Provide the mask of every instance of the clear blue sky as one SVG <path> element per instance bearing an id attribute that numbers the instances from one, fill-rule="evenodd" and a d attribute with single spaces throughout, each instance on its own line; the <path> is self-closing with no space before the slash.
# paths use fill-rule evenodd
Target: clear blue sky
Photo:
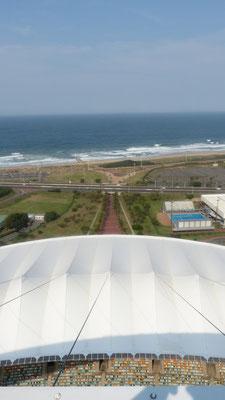
<path id="1" fill-rule="evenodd" d="M 0 115 L 23 114 L 128 112 L 207 111 L 225 111 L 225 0 L 70 0 L 2 0 L 0 12 Z"/>

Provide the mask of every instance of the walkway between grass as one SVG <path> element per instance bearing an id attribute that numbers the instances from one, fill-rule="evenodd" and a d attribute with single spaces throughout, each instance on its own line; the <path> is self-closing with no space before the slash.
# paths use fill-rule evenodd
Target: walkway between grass
<path id="1" fill-rule="evenodd" d="M 134 235 L 134 232 L 130 222 L 127 214 L 122 203 L 121 199 L 119 199 L 119 202 L 122 210 L 126 219 L 128 225 L 132 234 Z"/>
<path id="2" fill-rule="evenodd" d="M 120 227 L 119 224 L 116 212 L 113 205 L 113 197 L 114 196 L 110 195 L 108 203 L 107 211 L 102 223 L 101 234 L 121 234 L 122 232 Z"/>
<path id="3" fill-rule="evenodd" d="M 88 232 L 87 235 L 90 235 L 93 227 L 98 216 L 100 210 L 102 206 L 102 204 L 100 204 L 98 208 L 94 218 L 91 224 Z"/>

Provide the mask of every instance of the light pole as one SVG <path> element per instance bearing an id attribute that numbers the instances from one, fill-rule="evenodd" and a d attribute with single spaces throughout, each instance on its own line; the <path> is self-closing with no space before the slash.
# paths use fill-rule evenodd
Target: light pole
<path id="1" fill-rule="evenodd" d="M 172 214 L 173 215 L 172 213 L 173 211 L 173 201 L 169 201 L 171 204 L 171 216 L 170 214 L 171 222 L 171 230 L 173 226 Z"/>
<path id="2" fill-rule="evenodd" d="M 219 201 L 222 200 L 218 197 L 217 196 L 217 201 L 216 214 L 216 221 L 218 221 L 218 209 Z"/>

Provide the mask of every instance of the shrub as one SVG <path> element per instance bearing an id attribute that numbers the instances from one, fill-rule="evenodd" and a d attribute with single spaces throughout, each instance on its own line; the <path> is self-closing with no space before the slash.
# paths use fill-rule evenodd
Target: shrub
<path id="1" fill-rule="evenodd" d="M 96 178 L 95 181 L 97 183 L 101 183 L 102 179 L 101 181 L 101 178 Z"/>
<path id="2" fill-rule="evenodd" d="M 29 237 L 29 234 L 25 232 L 20 232 L 18 236 L 19 239 L 25 239 Z"/>
<path id="3" fill-rule="evenodd" d="M 0 187 L 0 198 L 5 196 L 11 193 L 12 193 L 12 189 L 8 187 Z"/>
<path id="4" fill-rule="evenodd" d="M 61 228 L 65 228 L 66 226 L 66 224 L 62 223 L 61 223 L 57 225 Z"/>
<path id="5" fill-rule="evenodd" d="M 187 199 L 191 200 L 192 199 L 194 198 L 194 195 L 192 194 L 186 194 Z"/>
<path id="6" fill-rule="evenodd" d="M 161 197 L 159 193 L 154 193 L 150 194 L 150 200 L 152 201 L 156 201 L 161 199 Z"/>
<path id="7" fill-rule="evenodd" d="M 83 178 L 81 178 L 80 181 L 80 183 L 85 183 L 85 179 Z"/>
<path id="8" fill-rule="evenodd" d="M 89 231 L 89 227 L 87 226 L 82 226 L 81 229 L 82 233 L 85 234 Z"/>
<path id="9" fill-rule="evenodd" d="M 48 192 L 53 192 L 60 193 L 61 191 L 61 189 L 59 188 L 51 188 L 53 189 L 49 189 Z"/>
<path id="10" fill-rule="evenodd" d="M 13 213 L 8 216 L 4 222 L 3 227 L 3 228 L 10 229 L 14 229 L 17 231 L 25 227 L 29 221 L 28 216 L 26 213 Z"/>
<path id="11" fill-rule="evenodd" d="M 132 226 L 134 230 L 140 231 L 143 230 L 143 226 L 140 224 L 136 223 L 135 222 Z"/>
<path id="12" fill-rule="evenodd" d="M 44 232 L 42 230 L 38 230 L 38 234 L 42 234 Z"/>
<path id="13" fill-rule="evenodd" d="M 155 226 L 159 226 L 160 224 L 158 220 L 155 216 L 152 216 L 151 220 L 153 225 Z"/>
<path id="14" fill-rule="evenodd" d="M 203 184 L 199 181 L 193 181 L 192 184 L 193 187 L 201 187 L 202 185 Z"/>
<path id="15" fill-rule="evenodd" d="M 59 216 L 57 212 L 53 211 L 48 211 L 50 212 L 46 212 L 44 220 L 46 221 L 44 222 L 49 222 L 54 220 L 58 218 Z"/>
<path id="16" fill-rule="evenodd" d="M 70 221 L 70 218 L 66 217 L 65 219 L 64 217 L 64 222 L 67 223 L 71 222 Z"/>

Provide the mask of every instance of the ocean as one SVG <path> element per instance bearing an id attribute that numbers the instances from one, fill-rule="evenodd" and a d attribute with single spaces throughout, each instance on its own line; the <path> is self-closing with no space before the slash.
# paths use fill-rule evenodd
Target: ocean
<path id="1" fill-rule="evenodd" d="M 152 114 L 96 115 L 68 116 L 0 117 L 0 166 L 10 166 L 44 164 L 74 162 L 78 159 L 86 161 L 119 158 L 149 157 L 159 155 L 166 155 L 176 153 L 184 153 L 210 151 L 225 151 L 225 113 L 211 113 L 207 114 Z"/>

